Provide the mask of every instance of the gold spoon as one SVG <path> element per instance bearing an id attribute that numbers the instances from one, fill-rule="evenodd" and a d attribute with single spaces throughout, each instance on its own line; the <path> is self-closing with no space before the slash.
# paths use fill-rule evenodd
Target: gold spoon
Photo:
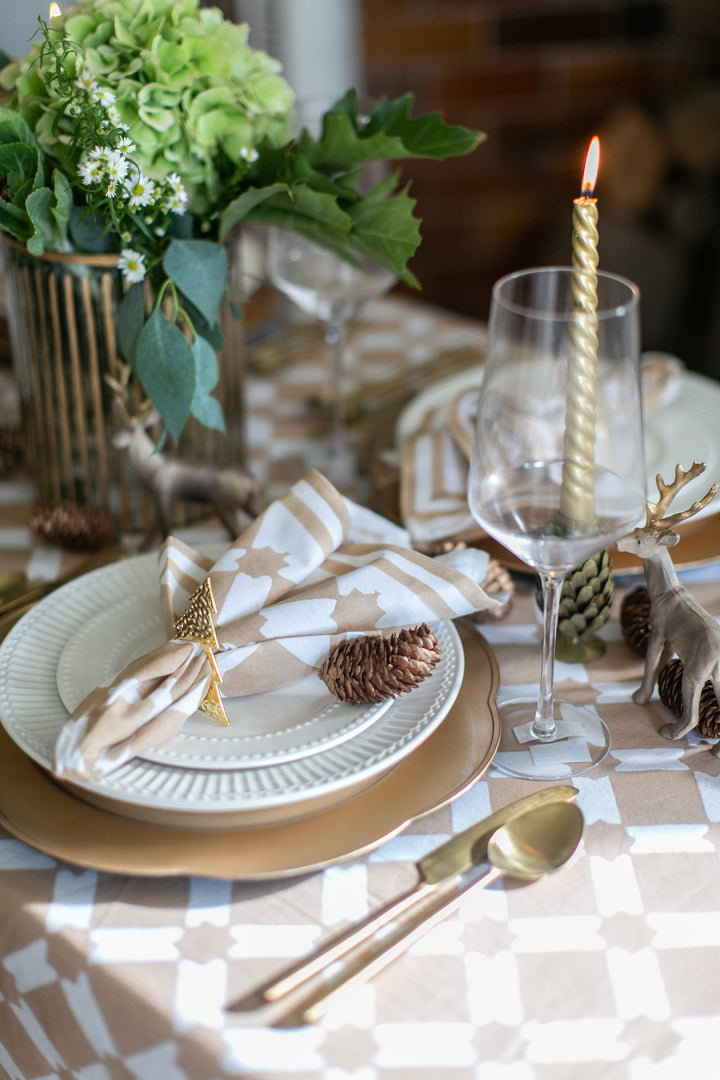
<path id="1" fill-rule="evenodd" d="M 528 882 L 537 880 L 566 866 L 581 851 L 584 825 L 583 815 L 574 803 L 557 802 L 541 806 L 513 819 L 495 831 L 487 843 L 487 859 L 491 868 L 478 876 L 477 865 L 460 875 L 449 897 L 446 892 L 428 904 L 412 919 L 399 920 L 394 929 L 373 938 L 321 973 L 315 983 L 315 989 L 295 1005 L 290 1016 L 285 1014 L 276 1026 L 294 1026 L 298 1023 L 311 1023 L 320 1018 L 338 994 L 351 986 L 361 985 L 387 966 L 428 930 L 443 919 L 457 906 L 462 895 L 475 886 L 485 887 L 504 876 Z"/>

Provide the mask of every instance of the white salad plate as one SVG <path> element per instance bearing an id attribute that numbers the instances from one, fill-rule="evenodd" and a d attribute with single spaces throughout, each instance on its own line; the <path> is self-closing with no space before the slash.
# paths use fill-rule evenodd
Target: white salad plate
<path id="1" fill-rule="evenodd" d="M 143 760 L 189 768 L 235 769 L 292 762 L 345 741 L 375 721 L 389 706 L 391 701 L 359 707 L 337 700 L 315 674 L 302 680 L 266 693 L 223 699 L 230 724 L 228 728 L 199 710 L 186 720 L 179 732 L 166 742 L 142 752 Z M 160 605 L 149 593 L 140 597 L 130 595 L 108 604 L 76 632 L 61 653 L 57 671 L 58 691 L 69 713 L 95 688 L 109 681 L 134 660 L 162 645 L 166 638 Z"/>
<path id="2" fill-rule="evenodd" d="M 232 700 L 226 749 L 234 764 L 217 763 L 223 747 L 220 727 L 196 728 L 194 717 L 165 759 L 159 747 L 151 756 L 139 757 L 105 776 L 62 783 L 85 800 L 139 821 L 202 828 L 227 828 L 276 823 L 307 815 L 337 804 L 371 786 L 403 760 L 437 728 L 450 709 L 461 687 L 464 665 L 463 645 L 451 621 L 434 624 L 441 658 L 432 673 L 414 690 L 374 710 L 360 707 L 356 720 L 348 717 L 348 704 L 336 709 L 331 695 L 314 675 L 312 689 L 302 681 L 285 691 Z M 41 767 L 51 772 L 55 741 L 74 701 L 138 652 L 157 644 L 157 628 L 161 625 L 156 555 L 143 555 L 99 569 L 64 585 L 40 602 L 17 623 L 0 647 L 0 721 L 14 742 Z M 274 728 L 264 732 L 257 727 L 266 705 L 276 718 Z M 253 730 L 233 731 L 243 721 L 243 708 L 251 709 Z M 130 611 L 136 621 L 137 637 L 128 639 Z M 106 664 L 102 657 L 104 640 L 112 657 Z M 259 744 L 244 736 L 260 734 Z"/>

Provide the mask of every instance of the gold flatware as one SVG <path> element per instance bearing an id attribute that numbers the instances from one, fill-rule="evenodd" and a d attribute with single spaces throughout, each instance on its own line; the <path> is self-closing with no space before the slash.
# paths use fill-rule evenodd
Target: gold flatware
<path id="1" fill-rule="evenodd" d="M 278 1026 L 287 1026 L 301 1023 L 313 1023 L 323 1015 L 339 993 L 366 982 L 407 950 L 416 940 L 444 918 L 457 906 L 462 895 L 474 887 L 483 888 L 505 875 L 526 882 L 535 881 L 566 866 L 581 850 L 584 827 L 583 815 L 574 803 L 556 802 L 540 806 L 512 819 L 492 833 L 487 844 L 487 859 L 491 868 L 483 872 L 465 872 L 450 898 L 444 896 L 427 910 L 399 926 L 389 935 L 374 942 L 369 950 L 357 950 L 335 965 L 295 1009 L 292 1015 L 284 1018 Z"/>
<path id="2" fill-rule="evenodd" d="M 229 1006 L 229 1012 L 247 1012 L 284 999 L 346 954 L 361 946 L 399 917 L 432 896 L 437 900 L 447 899 L 464 873 L 477 877 L 477 865 L 486 859 L 488 840 L 497 829 L 519 816 L 544 806 L 556 803 L 570 803 L 577 797 L 577 789 L 567 785 L 555 785 L 535 792 L 502 808 L 453 837 L 416 863 L 420 881 L 415 886 L 360 922 L 334 936 L 314 952 L 250 995 Z"/>

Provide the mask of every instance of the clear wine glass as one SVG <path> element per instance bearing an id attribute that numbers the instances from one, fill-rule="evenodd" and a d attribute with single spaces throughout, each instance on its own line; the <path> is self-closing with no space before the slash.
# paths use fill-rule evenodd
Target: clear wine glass
<path id="1" fill-rule="evenodd" d="M 323 322 L 325 342 L 330 352 L 331 432 L 324 468 L 329 478 L 342 485 L 351 482 L 354 464 L 346 436 L 345 412 L 343 404 L 343 380 L 346 369 L 346 342 L 348 325 L 367 302 L 384 294 L 396 283 L 397 277 L 392 271 L 366 256 L 355 253 L 355 263 L 350 262 L 297 233 L 287 229 L 274 227 L 269 230 L 267 257 L 267 274 L 273 285 L 303 311 Z M 314 100 L 297 104 L 295 122 L 298 128 L 304 127 L 317 132 L 323 112 L 333 103 Z M 367 189 L 381 182 L 387 174 L 388 165 L 381 161 L 372 161 L 362 168 L 356 181 L 359 190 Z M 372 111 L 372 104 L 361 99 L 358 103 L 358 126 L 368 121 Z"/>
<path id="2" fill-rule="evenodd" d="M 593 709 L 555 698 L 553 675 L 559 605 L 563 579 L 569 571 L 634 528 L 643 517 L 646 493 L 639 363 L 639 291 L 633 283 L 603 271 L 593 275 L 567 267 L 546 267 L 515 272 L 495 284 L 492 297 L 487 358 L 479 398 L 468 489 L 469 507 L 481 527 L 540 575 L 544 601 L 544 628 L 538 698 L 515 698 L 500 704 L 502 735 L 494 765 L 513 775 L 542 780 L 561 779 L 586 772 L 603 760 L 610 747 L 610 734 Z M 596 308 L 577 300 L 595 294 Z"/>

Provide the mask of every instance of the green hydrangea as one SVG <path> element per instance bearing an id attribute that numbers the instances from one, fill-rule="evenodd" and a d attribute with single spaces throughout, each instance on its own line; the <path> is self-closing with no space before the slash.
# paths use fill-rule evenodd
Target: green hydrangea
<path id="1" fill-rule="evenodd" d="M 286 140 L 293 95 L 276 60 L 248 45 L 248 26 L 227 22 L 217 8 L 198 9 L 197 0 L 83 0 L 53 20 L 51 35 L 62 29 L 78 51 L 67 55 L 65 75 L 88 73 L 113 92 L 118 113 L 136 147 L 135 160 L 148 176 L 159 181 L 169 172 L 179 172 L 189 192 L 189 211 L 197 217 L 217 209 L 264 139 L 277 146 Z M 38 44 L 0 74 L 2 87 L 14 93 L 14 103 L 27 121 L 42 149 L 53 158 L 56 145 L 70 130 L 57 89 L 53 57 Z"/>
<path id="2" fill-rule="evenodd" d="M 217 380 L 215 353 L 223 343 L 217 319 L 227 279 L 226 237 L 247 221 L 293 229 L 351 261 L 359 254 L 373 258 L 411 285 L 419 284 L 408 264 L 420 243 L 419 220 L 398 168 L 368 192 L 357 183 L 363 163 L 425 157 L 438 160 L 471 152 L 483 138 L 481 133 L 446 125 L 440 115 L 411 116 L 412 94 L 377 102 L 368 120 L 359 113 L 356 94 L 351 89 L 326 111 L 318 139 L 306 131 L 289 139 L 289 115 L 294 97 L 275 60 L 248 45 L 248 26 L 227 22 L 216 8 L 198 8 L 198 0 L 83 0 L 42 27 L 42 40 L 0 73 L 8 104 L 0 106 L 0 229 L 38 256 L 45 251 L 115 252 L 127 288 L 118 313 L 119 347 L 175 440 L 191 414 L 208 427 L 223 428 L 222 412 L 212 393 Z M 146 292 L 154 298 L 149 314 L 146 308 Z"/>

